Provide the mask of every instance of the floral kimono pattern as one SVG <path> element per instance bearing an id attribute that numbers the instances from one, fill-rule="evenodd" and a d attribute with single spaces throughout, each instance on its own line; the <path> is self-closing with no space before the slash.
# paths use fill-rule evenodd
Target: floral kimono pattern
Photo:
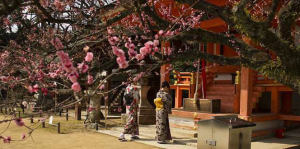
<path id="1" fill-rule="evenodd" d="M 162 98 L 162 101 L 164 105 L 162 109 L 160 110 L 156 110 L 156 139 L 159 141 L 173 140 L 172 139 L 169 125 L 169 121 L 168 114 L 171 114 L 172 101 L 172 97 L 166 92 L 162 90 L 160 90 L 157 94 L 157 98 Z"/>
<path id="2" fill-rule="evenodd" d="M 122 133 L 126 134 L 130 134 L 139 135 L 138 120 L 137 122 L 138 118 L 138 114 L 137 111 L 138 113 L 139 93 L 137 91 L 133 91 L 133 95 L 134 99 L 130 106 L 126 106 L 126 108 L 129 108 L 129 113 L 128 117 L 127 122 L 124 128 L 124 132 Z"/>

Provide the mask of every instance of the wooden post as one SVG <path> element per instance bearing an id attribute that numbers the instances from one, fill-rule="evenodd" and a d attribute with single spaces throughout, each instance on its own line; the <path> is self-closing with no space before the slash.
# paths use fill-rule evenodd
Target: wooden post
<path id="1" fill-rule="evenodd" d="M 5 114 L 7 114 L 7 108 L 5 108 Z"/>
<path id="2" fill-rule="evenodd" d="M 58 102 L 57 99 L 57 94 L 55 92 L 54 102 L 55 100 L 55 114 L 56 116 Z"/>
<path id="3" fill-rule="evenodd" d="M 81 120 L 81 105 L 77 103 L 75 105 L 75 119 L 77 120 Z"/>
<path id="4" fill-rule="evenodd" d="M 253 87 L 253 70 L 248 68 L 242 67 L 241 72 L 241 85 L 240 102 L 240 114 L 242 117 L 246 117 L 246 120 L 248 120 L 248 116 L 249 118 L 252 114 L 252 109 L 253 103 L 252 99 Z"/>
<path id="5" fill-rule="evenodd" d="M 278 87 L 272 87 L 271 94 L 271 113 L 274 113 L 275 114 L 279 113 L 279 96 Z"/>
<path id="6" fill-rule="evenodd" d="M 108 99 L 106 101 L 104 97 L 105 103 L 105 129 L 107 129 L 107 111 Z"/>
<path id="7" fill-rule="evenodd" d="M 42 124 L 42 128 L 45 128 L 45 121 L 43 121 Z"/>
<path id="8" fill-rule="evenodd" d="M 98 131 L 98 123 L 96 123 L 95 126 L 95 130 Z"/>
<path id="9" fill-rule="evenodd" d="M 34 123 L 33 119 L 33 115 L 31 115 L 30 118 L 30 122 L 33 123 Z"/>
<path id="10" fill-rule="evenodd" d="M 18 117 L 21 118 L 21 113 L 22 112 L 18 111 Z"/>
<path id="11" fill-rule="evenodd" d="M 69 117 L 67 112 L 66 115 L 66 121 L 68 121 L 68 117 Z"/>
<path id="12" fill-rule="evenodd" d="M 205 64 L 205 60 L 201 60 L 201 65 L 202 71 L 201 69 L 202 81 L 202 96 L 205 100 L 206 96 L 206 85 L 207 87 L 206 83 L 207 85 L 206 78 L 206 73 L 205 69 L 206 71 Z M 201 44 L 200 47 L 201 45 L 201 51 L 204 52 L 204 45 Z"/>
<path id="13" fill-rule="evenodd" d="M 62 114 L 62 108 L 59 112 L 59 115 L 61 118 Z"/>
<path id="14" fill-rule="evenodd" d="M 58 123 L 57 126 L 58 129 L 57 130 L 60 135 L 60 123 Z"/>

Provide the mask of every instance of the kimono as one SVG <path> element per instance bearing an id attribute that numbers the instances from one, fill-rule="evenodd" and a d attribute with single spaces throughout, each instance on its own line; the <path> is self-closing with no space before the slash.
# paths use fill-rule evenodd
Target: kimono
<path id="1" fill-rule="evenodd" d="M 129 110 L 128 113 L 128 117 L 127 122 L 124 128 L 124 134 L 130 134 L 139 135 L 138 120 L 138 113 L 137 115 L 138 110 L 138 106 L 140 98 L 139 93 L 139 91 L 137 89 L 130 86 L 126 88 L 126 90 L 125 94 L 132 94 L 133 98 L 133 101 L 130 106 L 126 106 L 126 109 Z"/>
<path id="2" fill-rule="evenodd" d="M 172 97 L 166 91 L 162 90 L 160 90 L 157 94 L 157 98 L 161 98 L 161 99 L 163 103 L 163 108 L 159 110 L 156 110 L 156 139 L 159 141 L 173 140 L 172 139 L 169 125 L 169 121 L 168 114 L 171 114 L 172 102 Z"/>

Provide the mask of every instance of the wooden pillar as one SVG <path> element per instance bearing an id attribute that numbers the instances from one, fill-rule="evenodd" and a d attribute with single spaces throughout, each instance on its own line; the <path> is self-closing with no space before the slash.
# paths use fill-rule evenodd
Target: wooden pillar
<path id="1" fill-rule="evenodd" d="M 177 86 L 176 91 L 175 107 L 175 108 L 179 108 L 182 107 L 182 90 L 180 90 L 179 86 Z"/>
<path id="2" fill-rule="evenodd" d="M 291 92 L 282 92 L 282 104 L 281 113 L 286 114 L 291 114 L 292 106 L 292 102 L 293 92 L 289 91 Z"/>
<path id="3" fill-rule="evenodd" d="M 246 118 L 246 120 L 250 120 L 248 119 L 252 114 L 252 109 L 253 103 L 252 99 L 253 87 L 253 70 L 248 68 L 242 67 L 241 72 L 241 85 L 240 102 L 240 114 L 241 116 Z"/>
<path id="4" fill-rule="evenodd" d="M 215 54 L 213 53 L 214 51 L 214 43 L 207 43 L 207 53 L 211 54 Z M 207 62 L 207 66 L 210 66 L 212 64 L 209 62 Z"/>

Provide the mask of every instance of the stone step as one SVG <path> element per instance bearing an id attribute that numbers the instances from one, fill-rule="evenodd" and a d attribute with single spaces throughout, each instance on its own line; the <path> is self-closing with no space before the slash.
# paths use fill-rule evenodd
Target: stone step
<path id="1" fill-rule="evenodd" d="M 186 128 L 190 129 L 194 127 L 194 119 L 190 118 L 179 117 L 177 116 L 169 115 L 169 122 L 173 127 Z"/>

